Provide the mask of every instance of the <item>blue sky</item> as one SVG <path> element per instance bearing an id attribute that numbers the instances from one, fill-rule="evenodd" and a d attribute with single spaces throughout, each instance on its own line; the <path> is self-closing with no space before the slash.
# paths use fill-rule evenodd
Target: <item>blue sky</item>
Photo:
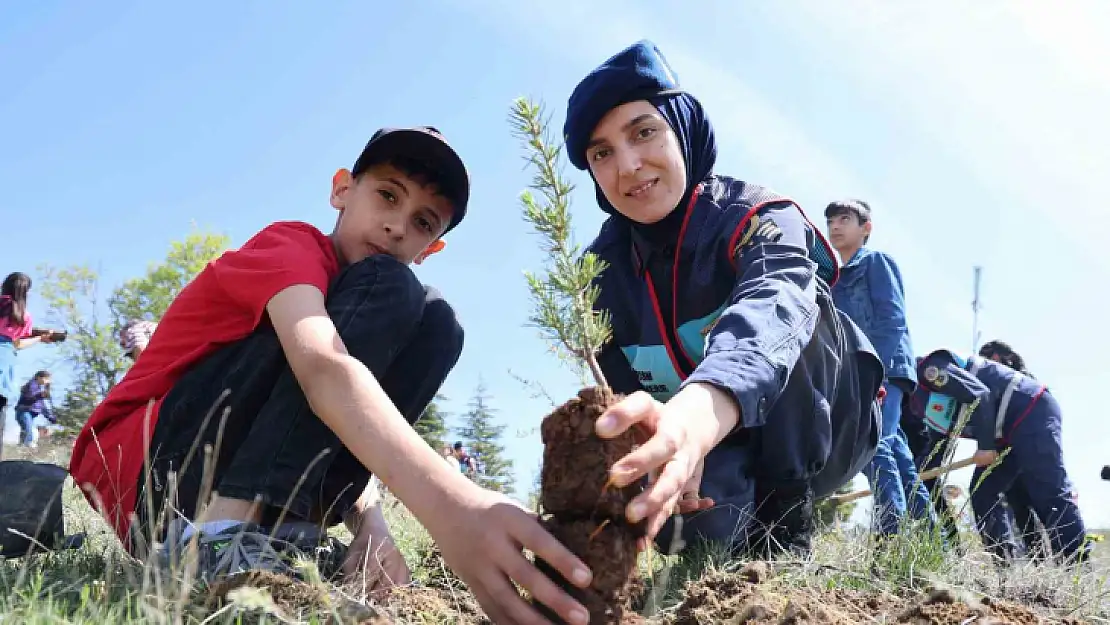
<path id="1" fill-rule="evenodd" d="M 0 210 L 10 230 L 3 246 L 4 271 L 32 271 L 41 263 L 88 263 L 101 270 L 106 289 L 142 271 L 194 225 L 230 235 L 236 246 L 270 221 L 296 218 L 329 230 L 335 217 L 326 201 L 331 173 L 351 163 L 367 139 L 380 125 L 438 125 L 468 162 L 474 180 L 470 214 L 443 252 L 416 271 L 454 303 L 468 332 L 465 353 L 443 390 L 457 414 L 481 379 L 503 423 L 521 486 L 528 486 L 539 463 L 538 422 L 550 407 L 511 375 L 540 381 L 557 400 L 571 396 L 578 384 L 525 322 L 531 308 L 521 270 L 539 268 L 540 254 L 516 200 L 529 178 L 505 120 L 511 100 L 522 94 L 545 99 L 560 126 L 566 99 L 578 79 L 608 56 L 641 37 L 656 40 L 686 87 L 703 101 L 720 137 L 719 172 L 763 184 L 796 198 L 816 221 L 827 201 L 844 196 L 865 197 L 875 209 L 874 245 L 893 254 L 904 272 L 915 348 L 970 347 L 972 266 L 983 265 L 983 336 L 1012 342 L 1064 405 L 1064 452 L 1089 524 L 1110 526 L 1110 484 L 1098 480 L 1099 467 L 1110 462 L 1110 422 L 1102 413 L 1110 366 L 1110 336 L 1097 327 L 1108 302 L 1099 288 L 1110 280 L 1110 261 L 1101 231 L 1108 225 L 1102 181 L 1110 163 L 1110 84 L 1099 60 L 1110 57 L 1110 6 L 1100 3 L 933 3 L 835 2 L 716 3 L 692 16 L 672 2 L 524 3 L 495 0 L 443 0 L 407 3 L 235 3 L 196 2 L 172 7 L 136 2 L 89 5 L 44 0 L 0 7 Z M 579 240 L 586 241 L 602 222 L 586 175 L 568 169 L 579 186 L 573 207 Z M 20 364 L 27 375 L 48 359 L 49 348 L 37 348 Z"/>

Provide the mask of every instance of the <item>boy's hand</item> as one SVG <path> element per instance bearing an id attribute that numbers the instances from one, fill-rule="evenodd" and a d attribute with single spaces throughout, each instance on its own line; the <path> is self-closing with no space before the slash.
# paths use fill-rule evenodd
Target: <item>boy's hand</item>
<path id="1" fill-rule="evenodd" d="M 631 523 L 647 518 L 647 532 L 644 542 L 653 540 L 669 517 L 676 512 L 691 512 L 711 507 L 713 502 L 698 495 L 704 458 L 713 444 L 711 436 L 698 425 L 706 422 L 698 418 L 706 415 L 688 414 L 677 406 L 660 403 L 642 390 L 629 396 L 610 408 L 597 423 L 597 434 L 604 438 L 614 437 L 634 426 L 649 437 L 645 443 L 615 463 L 611 470 L 614 486 L 623 487 L 662 468 L 645 491 L 632 500 L 626 514 Z"/>
<path id="2" fill-rule="evenodd" d="M 361 582 L 366 593 L 371 594 L 381 594 L 387 592 L 393 587 L 406 585 L 411 582 L 411 572 L 395 543 L 387 525 L 367 519 L 359 528 L 358 534 L 354 537 L 341 568 L 345 576 L 351 576 Z"/>
<path id="3" fill-rule="evenodd" d="M 587 625 L 588 612 L 526 559 L 520 549 L 527 549 L 549 564 L 575 585 L 585 588 L 591 583 L 591 574 L 584 564 L 540 526 L 535 516 L 513 500 L 503 495 L 475 487 L 461 499 L 452 499 L 432 531 L 447 563 L 469 587 L 491 620 L 499 624 L 539 625 L 549 623 L 534 607 L 529 605 L 513 586 L 514 582 L 569 623 L 576 625 Z"/>

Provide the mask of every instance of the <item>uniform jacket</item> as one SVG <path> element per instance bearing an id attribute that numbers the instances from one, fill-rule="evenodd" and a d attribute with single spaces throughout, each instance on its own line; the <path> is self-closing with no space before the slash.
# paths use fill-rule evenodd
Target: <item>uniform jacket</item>
<path id="1" fill-rule="evenodd" d="M 833 306 L 827 283 L 836 280 L 837 266 L 831 249 L 795 203 L 758 186 L 723 176 L 710 176 L 693 194 L 676 243 L 660 247 L 649 245 L 623 217 L 610 217 L 589 249 L 609 265 L 597 282 L 601 290 L 596 309 L 610 311 L 614 335 L 599 356 L 599 363 L 613 389 L 623 394 L 643 389 L 660 401 L 666 401 L 686 384 L 703 381 L 728 390 L 740 406 L 740 428 L 758 428 L 770 420 L 791 418 L 800 411 L 815 417 L 814 445 L 826 449 L 830 464 L 866 462 L 874 452 L 880 427 L 874 401 L 884 372 L 876 353 L 859 328 Z M 851 466 L 828 466 L 828 472 L 853 471 Z"/>
<path id="2" fill-rule="evenodd" d="M 934 429 L 946 433 L 954 426 L 960 409 L 978 399 L 979 403 L 960 436 L 975 439 L 980 450 L 995 450 L 999 442 L 1005 442 L 1009 433 L 1027 417 L 1043 393 L 1048 389 L 1034 378 L 994 361 L 976 356 L 966 359 L 961 358 L 951 351 L 942 349 L 933 352 L 922 359 L 918 366 L 918 374 L 921 393 L 929 393 L 924 408 L 924 417 L 927 424 Z"/>
<path id="3" fill-rule="evenodd" d="M 917 380 L 913 351 L 906 316 L 903 282 L 899 268 L 892 258 L 883 252 L 863 247 L 841 269 L 839 278 L 832 291 L 836 305 L 856 323 L 870 340 L 882 361 L 888 378 L 910 381 L 909 391 Z"/>

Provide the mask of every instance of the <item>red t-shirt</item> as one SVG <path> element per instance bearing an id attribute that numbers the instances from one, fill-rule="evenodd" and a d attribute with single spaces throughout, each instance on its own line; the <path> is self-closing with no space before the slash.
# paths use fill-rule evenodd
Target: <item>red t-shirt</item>
<path id="1" fill-rule="evenodd" d="M 68 470 L 90 503 L 102 513 L 125 545 L 144 460 L 162 401 L 180 377 L 198 361 L 223 346 L 249 336 L 264 320 L 266 306 L 275 294 L 294 284 L 311 284 L 326 294 L 329 285 L 340 269 L 332 241 L 312 225 L 299 222 L 278 222 L 265 228 L 237 250 L 226 252 L 198 274 L 172 302 L 147 348 L 134 365 L 93 412 L 76 440 Z M 149 425 L 144 424 L 149 413 Z"/>

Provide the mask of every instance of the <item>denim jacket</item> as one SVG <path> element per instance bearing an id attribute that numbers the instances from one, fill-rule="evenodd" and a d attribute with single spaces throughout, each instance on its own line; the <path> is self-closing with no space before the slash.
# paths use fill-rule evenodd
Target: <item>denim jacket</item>
<path id="1" fill-rule="evenodd" d="M 906 310 L 902 277 L 899 268 L 892 258 L 886 254 L 863 246 L 841 269 L 839 279 L 832 289 L 835 304 L 855 322 L 869 339 L 883 363 L 888 380 L 904 380 L 909 382 L 908 391 L 917 383 L 915 360 L 906 319 Z"/>

